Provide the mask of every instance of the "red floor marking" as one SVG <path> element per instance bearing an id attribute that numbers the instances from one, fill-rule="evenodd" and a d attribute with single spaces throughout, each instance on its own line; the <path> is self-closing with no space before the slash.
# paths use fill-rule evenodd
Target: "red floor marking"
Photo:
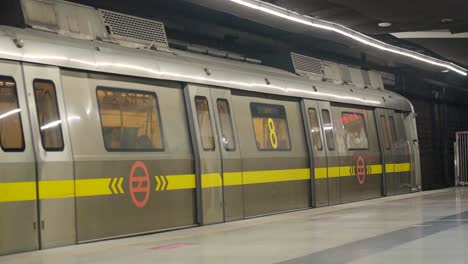
<path id="1" fill-rule="evenodd" d="M 149 249 L 151 250 L 167 250 L 179 248 L 184 247 L 190 246 L 193 244 L 187 243 L 178 243 L 174 244 L 171 244 L 159 246 L 153 247 Z"/>

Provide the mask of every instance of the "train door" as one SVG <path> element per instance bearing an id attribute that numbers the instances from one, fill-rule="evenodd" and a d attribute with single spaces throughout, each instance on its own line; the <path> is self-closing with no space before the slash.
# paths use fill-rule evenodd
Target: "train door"
<path id="1" fill-rule="evenodd" d="M 19 62 L 0 61 L 0 172 L 0 227 L 0 255 L 8 254 L 25 251 L 35 250 L 39 248 L 37 225 L 36 169 L 34 153 L 29 126 L 28 108 L 24 91 L 22 71 Z"/>
<path id="2" fill-rule="evenodd" d="M 63 98 L 59 68 L 27 64 L 23 64 L 25 88 L 29 109 L 32 134 L 36 159 L 39 203 L 39 233 L 41 249 L 72 244 L 76 242 L 75 219 L 75 210 L 73 162 Z"/>
<path id="3" fill-rule="evenodd" d="M 391 130 L 389 123 L 390 118 L 393 118 L 394 112 L 393 110 L 385 109 L 376 109 L 375 114 L 376 122 L 379 134 L 382 157 L 383 174 L 382 187 L 383 196 L 396 195 L 395 180 L 395 155 L 394 150 L 396 146 L 392 140 Z"/>
<path id="4" fill-rule="evenodd" d="M 303 100 L 301 104 L 306 132 L 306 137 L 308 146 L 310 163 L 311 177 L 311 203 L 312 207 L 316 207 L 327 206 L 329 203 L 328 183 L 327 168 L 327 151 L 324 145 L 324 136 L 321 128 L 323 127 L 320 116 L 320 110 L 318 101 L 308 100 Z"/>
<path id="5" fill-rule="evenodd" d="M 244 218 L 244 209 L 242 177 L 242 168 L 240 151 L 238 146 L 237 131 L 233 115 L 234 113 L 231 109 L 232 105 L 231 94 L 230 90 L 226 89 L 210 89 L 212 98 L 212 102 L 214 114 L 216 121 L 216 129 L 218 133 L 218 137 L 219 147 L 222 159 L 221 163 L 223 184 L 224 221 L 231 221 L 238 220 Z"/>
<path id="6" fill-rule="evenodd" d="M 326 149 L 327 159 L 327 166 L 328 188 L 329 205 L 341 204 L 341 195 L 340 172 L 340 157 L 337 149 L 336 142 L 336 136 L 333 117 L 332 116 L 330 102 L 325 102 L 319 101 L 318 104 L 320 111 L 321 120 L 322 124 L 322 132 L 324 136 Z"/>
<path id="7" fill-rule="evenodd" d="M 190 84 L 185 87 L 184 94 L 187 107 L 189 113 L 188 117 L 190 127 L 195 159 L 196 182 L 197 202 L 197 220 L 199 224 L 207 224 L 224 222 L 223 197 L 222 168 L 222 162 L 220 148 L 216 128 L 214 109 L 216 108 L 213 104 L 210 88 L 203 86 Z"/>
<path id="8" fill-rule="evenodd" d="M 312 159 L 313 164 L 315 192 L 316 206 L 333 205 L 338 204 L 341 202 L 339 170 L 340 162 L 336 146 L 335 131 L 330 106 L 330 102 L 306 100 L 304 100 L 302 104 L 303 111 L 306 111 L 306 115 L 307 119 L 312 118 L 312 120 L 308 120 L 309 128 L 312 129 L 311 123 L 315 122 L 313 118 L 314 111 L 316 113 L 319 120 L 318 121 L 321 127 L 320 132 L 323 137 L 322 147 L 324 151 L 320 153 L 320 151 L 312 151 L 311 155 L 318 154 Z M 307 135 L 309 142 L 314 143 L 313 138 L 315 135 L 317 141 L 318 134 L 312 135 L 312 131 Z M 309 146 L 310 149 L 315 147 Z"/>
<path id="9" fill-rule="evenodd" d="M 411 149 L 411 143 L 406 136 L 404 124 L 404 114 L 400 112 L 396 112 L 391 116 L 389 116 L 389 125 L 392 142 L 396 146 L 395 149 L 396 160 L 395 164 L 396 180 L 395 182 L 396 188 L 395 192 L 398 194 L 411 192 L 412 188 L 412 169 L 411 160 L 412 156 Z"/>

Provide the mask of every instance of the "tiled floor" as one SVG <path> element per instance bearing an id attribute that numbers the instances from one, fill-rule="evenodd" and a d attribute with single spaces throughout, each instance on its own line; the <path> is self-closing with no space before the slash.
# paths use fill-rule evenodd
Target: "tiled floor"
<path id="1" fill-rule="evenodd" d="M 468 263 L 468 188 L 459 188 L 397 196 L 349 204 L 277 215 L 229 223 L 182 230 L 145 236 L 87 244 L 0 257 L 0 263 L 17 264 L 32 264 L 125 263 L 137 264 L 152 263 L 337 263 L 459 263 Z"/>

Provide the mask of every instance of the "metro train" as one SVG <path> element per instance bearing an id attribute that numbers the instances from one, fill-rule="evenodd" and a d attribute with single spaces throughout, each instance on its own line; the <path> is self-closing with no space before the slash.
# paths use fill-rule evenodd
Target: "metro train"
<path id="1" fill-rule="evenodd" d="M 338 204 L 410 192 L 417 188 L 418 155 L 415 116 L 411 103 L 403 97 L 387 90 L 365 89 L 306 79 L 290 72 L 264 66 L 218 58 L 177 50 L 137 49 L 103 41 L 92 41 L 34 29 L 0 26 L 0 255 L 159 231 L 225 222 L 283 212 Z"/>

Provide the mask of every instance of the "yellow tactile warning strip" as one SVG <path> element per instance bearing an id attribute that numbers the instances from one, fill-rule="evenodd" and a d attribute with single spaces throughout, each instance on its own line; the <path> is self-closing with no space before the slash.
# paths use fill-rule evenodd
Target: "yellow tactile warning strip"
<path id="1" fill-rule="evenodd" d="M 109 195 L 120 195 L 125 194 L 123 186 L 125 179 L 122 177 L 108 178 L 68 180 L 50 181 L 39 181 L 39 200 Z M 306 180 L 310 180 L 310 169 L 305 168 L 303 169 L 271 170 L 260 171 L 232 172 L 224 173 L 224 185 L 221 175 L 218 173 L 202 174 L 202 188 L 209 188 L 225 186 L 233 186 L 292 181 Z M 37 200 L 37 189 L 36 182 L 13 182 L 11 183 L 0 183 L 0 203 L 8 202 L 29 201 Z M 165 191 L 187 189 L 192 189 L 196 188 L 195 174 L 184 174 L 182 175 L 172 175 L 154 176 L 156 185 L 152 187 L 154 191 Z M 355 170 L 354 166 L 343 166 L 341 167 L 315 168 L 315 179 L 346 177 L 355 176 Z M 411 163 L 398 163 L 396 164 L 386 164 L 385 169 L 387 173 L 407 172 L 411 171 Z M 382 165 L 368 165 L 366 168 L 367 174 L 371 175 L 382 174 L 383 169 Z"/>

